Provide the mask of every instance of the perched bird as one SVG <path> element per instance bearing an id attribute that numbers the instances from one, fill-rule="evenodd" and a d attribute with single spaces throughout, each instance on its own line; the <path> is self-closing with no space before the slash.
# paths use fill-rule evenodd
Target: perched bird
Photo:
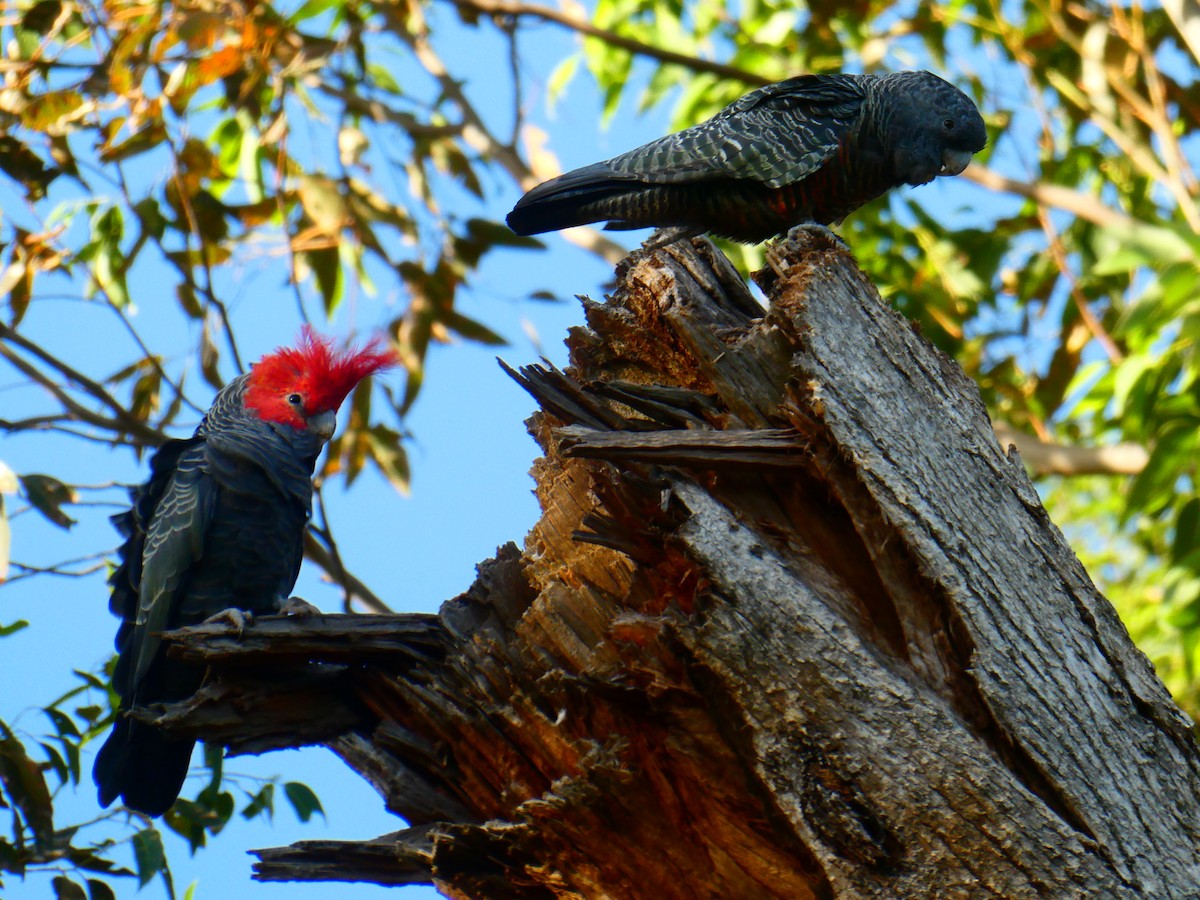
<path id="1" fill-rule="evenodd" d="M 985 124 L 972 101 L 957 88 L 927 71 L 883 75 L 802 75 L 752 91 L 707 121 L 613 158 L 566 173 L 529 190 L 506 218 L 516 234 L 528 235 L 606 220 L 608 229 L 621 230 L 653 226 L 678 228 L 680 235 L 709 232 L 744 242 L 760 242 L 801 223 L 834 224 L 859 207 L 900 184 L 922 185 L 939 175 L 957 175 L 986 144 Z"/>
<path id="2" fill-rule="evenodd" d="M 164 813 L 176 799 L 186 776 L 194 740 L 171 738 L 126 714 L 128 710 L 185 699 L 200 687 L 203 669 L 167 657 L 159 635 L 166 630 L 199 623 L 228 608 L 261 615 L 277 611 L 290 594 L 301 566 L 304 529 L 311 512 L 312 476 L 318 455 L 336 428 L 336 409 L 360 380 L 395 363 L 393 355 L 372 344 L 361 350 L 333 351 L 329 342 L 305 328 L 298 347 L 274 351 L 221 390 L 191 439 L 168 441 L 153 455 L 150 480 L 131 492 L 132 508 L 112 519 L 125 540 L 119 552 L 120 564 L 111 577 L 111 611 L 122 619 L 116 640 L 119 657 L 112 683 L 122 702 L 113 730 L 97 757 L 93 772 L 102 807 L 121 796 L 128 807 L 155 817 Z"/>

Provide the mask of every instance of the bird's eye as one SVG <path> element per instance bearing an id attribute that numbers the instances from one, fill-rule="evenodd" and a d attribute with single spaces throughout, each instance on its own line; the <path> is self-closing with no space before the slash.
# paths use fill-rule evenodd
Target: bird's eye
<path id="1" fill-rule="evenodd" d="M 303 401 L 302 395 L 298 393 L 291 393 L 287 398 L 287 403 L 294 405 L 301 405 Z"/>
<path id="2" fill-rule="evenodd" d="M 950 118 L 946 118 L 943 122 L 943 128 L 948 131 L 954 130 L 956 124 L 954 119 Z"/>

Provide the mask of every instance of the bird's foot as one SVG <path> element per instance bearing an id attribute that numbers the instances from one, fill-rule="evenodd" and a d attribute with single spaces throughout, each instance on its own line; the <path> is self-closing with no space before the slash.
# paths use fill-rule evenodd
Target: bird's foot
<path id="1" fill-rule="evenodd" d="M 803 235 L 818 238 L 822 238 L 838 245 L 845 250 L 850 250 L 849 246 L 843 238 L 826 226 L 815 223 L 800 223 L 789 229 L 785 236 L 787 240 L 796 240 Z"/>
<path id="2" fill-rule="evenodd" d="M 236 629 L 238 640 L 242 637 L 246 628 L 253 624 L 253 615 L 246 611 L 234 608 L 228 608 L 204 620 L 201 624 L 207 625 L 212 624 L 219 624 L 230 625 Z"/>
<path id="3" fill-rule="evenodd" d="M 704 231 L 688 226 L 672 226 L 657 229 L 641 246 L 642 251 L 649 253 L 667 246 L 681 240 L 688 240 L 701 235 Z"/>
<path id="4" fill-rule="evenodd" d="M 290 597 L 278 607 L 278 614 L 288 616 L 298 616 L 302 617 L 317 616 L 321 615 L 321 610 L 317 607 L 300 597 L 296 596 Z"/>

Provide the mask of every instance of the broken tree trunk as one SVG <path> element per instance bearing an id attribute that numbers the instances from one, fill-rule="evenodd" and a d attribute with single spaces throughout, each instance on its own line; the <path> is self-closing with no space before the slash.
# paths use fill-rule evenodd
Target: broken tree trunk
<path id="1" fill-rule="evenodd" d="M 480 567 L 476 584 L 433 616 L 314 617 L 256 622 L 238 639 L 213 624 L 175 634 L 176 649 L 217 673 L 200 695 L 164 716 L 166 726 L 249 751 L 323 741 L 372 783 L 409 828 L 368 842 L 309 841 L 259 853 L 258 878 L 432 882 L 448 895 L 463 898 L 1195 897 L 1200 882 L 1198 756 L 1189 721 L 1177 708 L 1045 513 L 1018 459 L 998 446 L 974 383 L 883 302 L 843 247 L 816 233 L 775 245 L 759 281 L 771 304 L 765 314 L 724 258 L 703 240 L 633 255 L 621 268 L 614 298 L 586 305 L 588 327 L 570 335 L 572 365 L 565 373 L 534 365 L 514 374 L 542 405 L 530 424 L 546 455 L 534 468 L 544 514 L 520 550 L 510 543 Z"/>

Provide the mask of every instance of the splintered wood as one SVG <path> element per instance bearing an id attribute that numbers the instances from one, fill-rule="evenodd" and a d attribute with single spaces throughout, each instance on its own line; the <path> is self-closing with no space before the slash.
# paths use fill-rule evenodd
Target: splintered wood
<path id="1" fill-rule="evenodd" d="M 702 239 L 632 256 L 621 265 L 612 299 L 585 303 L 587 326 L 570 334 L 571 367 L 508 370 L 540 404 L 529 426 L 545 452 L 534 468 L 543 515 L 520 549 L 509 543 L 481 567 L 474 586 L 435 616 L 305 617 L 256 621 L 240 633 L 207 625 L 171 637 L 215 675 L 198 696 L 159 715 L 164 727 L 252 750 L 323 741 L 369 781 L 409 827 L 371 841 L 311 841 L 259 853 L 258 878 L 436 884 L 447 896 L 467 898 L 1194 897 L 1200 879 L 1197 750 L 1189 725 L 1048 518 L 1017 457 L 1000 451 L 974 385 L 883 302 L 840 242 L 803 230 L 772 248 L 759 281 L 770 307 L 762 309 L 726 260 Z"/>

